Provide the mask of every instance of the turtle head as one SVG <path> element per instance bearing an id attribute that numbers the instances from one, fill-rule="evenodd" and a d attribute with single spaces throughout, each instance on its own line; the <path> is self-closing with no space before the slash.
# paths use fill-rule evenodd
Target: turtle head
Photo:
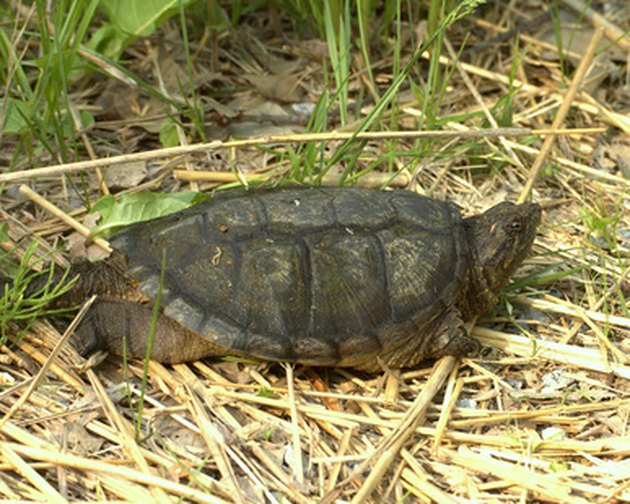
<path id="1" fill-rule="evenodd" d="M 538 204 L 530 203 L 518 205 L 508 202 L 502 202 L 480 215 L 464 219 L 472 250 L 472 278 L 470 278 L 471 290 L 463 296 L 467 311 L 473 315 L 480 315 L 495 304 L 499 294 L 531 249 L 541 217 L 541 208 Z"/>

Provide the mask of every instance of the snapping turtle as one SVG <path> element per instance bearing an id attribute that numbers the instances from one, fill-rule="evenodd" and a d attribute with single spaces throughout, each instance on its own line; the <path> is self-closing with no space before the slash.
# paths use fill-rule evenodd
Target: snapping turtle
<path id="1" fill-rule="evenodd" d="M 282 188 L 262 191 L 228 191 L 198 205 L 166 217 L 129 226 L 110 238 L 116 253 L 101 263 L 74 267 L 82 275 L 66 302 L 74 302 L 96 292 L 99 296 L 77 330 L 74 341 L 83 354 L 102 347 L 120 355 L 125 340 L 129 357 L 145 357 L 153 303 L 158 293 L 163 257 L 165 261 L 160 310 L 151 358 L 171 363 L 227 354 L 328 366 L 347 366 L 369 370 L 379 369 L 382 363 L 392 367 L 409 367 L 427 358 L 465 354 L 477 348 L 478 342 L 467 334 L 464 323 L 488 310 L 530 249 L 542 214 L 539 205 L 502 202 L 481 215 L 463 219 L 455 206 L 406 191 L 380 191 L 356 188 Z"/>

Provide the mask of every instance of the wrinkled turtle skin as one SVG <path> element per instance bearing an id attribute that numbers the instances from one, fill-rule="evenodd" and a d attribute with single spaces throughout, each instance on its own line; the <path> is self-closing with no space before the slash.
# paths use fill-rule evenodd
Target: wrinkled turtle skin
<path id="1" fill-rule="evenodd" d="M 96 265 L 81 264 L 74 268 L 81 276 L 71 296 L 74 302 L 96 292 L 99 296 L 76 332 L 74 341 L 84 355 L 101 348 L 120 355 L 125 340 L 129 357 L 145 357 L 153 303 L 158 293 L 163 256 L 165 265 L 159 317 L 151 358 L 173 364 L 215 355 L 233 355 L 325 366 L 348 366 L 369 370 L 412 366 L 425 359 L 448 355 L 464 355 L 476 349 L 479 344 L 467 334 L 464 323 L 488 310 L 531 248 L 541 214 L 539 205 L 502 203 L 479 216 L 463 219 L 455 206 L 406 191 L 380 191 L 356 188 L 284 188 L 248 192 L 240 190 L 225 192 L 194 207 L 160 219 L 132 225 L 112 237 L 111 244 L 116 251 L 108 260 Z"/>

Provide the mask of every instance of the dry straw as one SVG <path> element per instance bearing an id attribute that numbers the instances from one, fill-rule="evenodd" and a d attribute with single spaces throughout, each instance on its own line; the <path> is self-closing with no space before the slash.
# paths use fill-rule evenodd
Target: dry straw
<path id="1" fill-rule="evenodd" d="M 566 91 L 559 89 L 560 69 L 545 54 L 556 47 L 523 35 L 529 44 L 528 63 L 514 79 L 502 72 L 443 56 L 442 65 L 456 66 L 448 96 L 464 110 L 481 110 L 492 125 L 491 105 L 498 96 L 487 91 L 514 89 L 514 122 L 524 127 L 476 130 L 453 119 L 445 131 L 336 132 L 313 134 L 263 134 L 246 140 L 210 142 L 109 157 L 90 147 L 90 160 L 0 174 L 0 183 L 18 191 L 34 205 L 8 200 L 0 215 L 8 224 L 13 246 L 26 236 L 50 247 L 56 236 L 71 229 L 90 236 L 81 222 L 85 209 L 66 212 L 70 198 L 61 179 L 81 172 L 94 179 L 100 195 L 108 192 L 97 169 L 135 162 L 154 163 L 161 172 L 150 184 L 166 190 L 192 180 L 205 190 L 223 182 L 277 180 L 290 168 L 284 161 L 268 160 L 260 146 L 279 148 L 293 143 L 318 142 L 331 148 L 348 139 L 364 140 L 369 161 L 384 155 L 392 143 L 407 148 L 415 140 L 431 138 L 435 156 L 412 163 L 393 160 L 394 173 L 374 171 L 360 181 L 372 186 L 401 186 L 454 202 L 470 215 L 508 197 L 533 198 L 543 205 L 545 213 L 533 253 L 516 276 L 536 275 L 525 287 L 505 294 L 510 310 L 479 322 L 472 332 L 490 353 L 460 361 L 447 357 L 426 368 L 365 375 L 348 369 L 328 370 L 209 361 L 167 366 L 150 362 L 139 438 L 135 431 L 143 370 L 141 364 L 86 361 L 64 343 L 72 328 L 60 335 L 46 319 L 35 322 L 21 341 L 5 346 L 0 364 L 2 419 L 0 423 L 0 499 L 57 502 L 91 499 L 143 502 L 405 502 L 630 502 L 630 400 L 628 350 L 628 246 L 622 235 L 629 228 L 626 177 L 590 162 L 606 139 L 598 135 L 608 127 L 630 132 L 630 119 L 617 107 L 593 98 L 583 87 L 601 31 L 596 31 Z M 621 47 L 629 44 L 621 29 L 569 0 Z M 616 216 L 614 244 L 602 246 L 589 222 Z M 423 113 L 411 93 L 397 119 L 414 123 Z M 452 148 L 473 140 L 483 145 L 478 168 L 469 164 L 475 156 Z M 340 174 L 331 172 L 323 183 L 338 184 Z M 388 67 L 374 66 L 381 80 L 387 78 Z M 544 136 L 541 142 L 523 144 L 523 137 Z M 480 175 L 498 159 L 502 169 Z M 90 53 L 83 54 L 101 68 L 105 63 Z M 528 68 L 549 78 L 528 78 Z M 578 128 L 566 128 L 570 111 Z M 207 160 L 218 162 L 209 173 Z M 495 28 L 479 19 L 480 28 Z"/>

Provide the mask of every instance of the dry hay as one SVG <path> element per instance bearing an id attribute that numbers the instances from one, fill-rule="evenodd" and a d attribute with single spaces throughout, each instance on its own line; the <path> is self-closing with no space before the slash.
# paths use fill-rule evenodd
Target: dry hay
<path id="1" fill-rule="evenodd" d="M 546 211 L 532 255 L 515 276 L 538 275 L 536 280 L 507 296 L 509 311 L 502 309 L 478 322 L 473 332 L 488 348 L 480 357 L 460 360 L 444 358 L 432 367 L 367 375 L 344 369 L 313 369 L 278 365 L 209 361 L 170 366 L 149 362 L 146 391 L 143 387 L 143 362 L 132 362 L 124 368 L 116 358 L 95 367 L 60 342 L 61 336 L 46 319 L 37 321 L 17 345 L 3 348 L 0 378 L 3 384 L 0 494 L 4 499 L 58 502 L 81 499 L 148 501 L 250 502 L 381 501 L 436 502 L 603 502 L 630 501 L 629 427 L 630 397 L 628 290 L 628 177 L 603 165 L 599 156 L 624 142 L 593 133 L 547 136 L 546 141 L 525 142 L 523 134 L 471 138 L 466 125 L 453 120 L 447 128 L 460 132 L 457 139 L 435 139 L 435 154 L 411 169 L 408 161 L 392 160 L 401 175 L 397 183 L 454 202 L 471 214 L 520 193 L 532 178 L 532 166 L 555 166 L 534 182 L 533 197 Z M 514 87 L 515 124 L 525 129 L 612 126 L 628 135 L 630 122 L 609 88 L 603 95 L 576 77 L 573 98 L 562 87 L 557 61 L 545 57 L 554 47 L 529 37 L 531 45 Z M 277 175 L 288 168 L 252 145 L 278 143 L 266 133 L 251 140 L 163 152 L 147 149 L 122 161 L 158 160 L 160 175 L 134 190 L 165 186 L 166 175 L 176 168 L 203 169 L 211 158 L 215 167 L 237 167 L 245 178 L 253 172 Z M 481 110 L 496 90 L 505 89 L 506 78 L 491 52 L 455 70 L 446 101 L 454 112 Z M 69 228 L 58 219 L 12 201 L 3 215 L 15 237 L 39 235 L 46 245 Z M 59 173 L 77 170 L 69 164 L 42 172 L 35 187 L 62 208 L 68 200 Z M 592 216 L 617 216 L 610 243 L 594 232 Z M 389 143 L 381 138 L 371 138 L 362 156 L 364 165 L 387 151 Z M 399 129 L 413 123 L 419 110 L 410 94 L 399 116 Z M 608 63 L 583 57 L 586 77 L 609 70 Z M 456 150 L 464 142 L 480 143 L 479 167 L 471 166 L 470 149 Z M 21 180 L 32 180 L 33 172 L 0 175 L 14 189 Z M 79 166 L 93 177 L 104 156 Z M 223 173 L 199 184 L 204 190 L 231 176 Z M 377 185 L 385 175 L 373 172 L 361 181 Z M 563 101 L 572 115 L 569 122 L 561 112 L 551 113 Z M 332 152 L 343 136 L 323 137 Z M 306 78 L 306 90 L 316 96 L 315 81 Z M 505 165 L 497 172 L 486 168 L 497 161 Z M 386 64 L 373 70 L 386 80 Z M 620 39 L 615 47 L 628 49 L 628 38 Z M 207 155 L 180 157 L 187 149 Z M 398 137 L 398 149 L 414 142 Z M 27 188 L 21 193 L 36 198 Z"/>

